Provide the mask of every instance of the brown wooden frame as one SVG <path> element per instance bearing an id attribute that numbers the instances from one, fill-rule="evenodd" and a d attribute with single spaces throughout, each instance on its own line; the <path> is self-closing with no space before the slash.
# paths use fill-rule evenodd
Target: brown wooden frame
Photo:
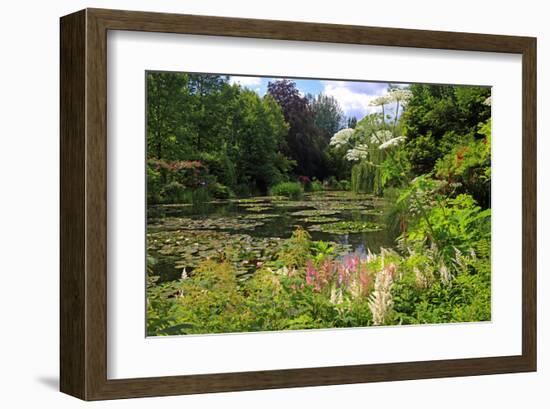
<path id="1" fill-rule="evenodd" d="M 61 190 L 60 264 L 61 268 L 60 297 L 60 389 L 65 393 L 89 400 L 323 385 L 536 371 L 536 38 L 526 37 L 445 32 L 215 17 L 98 9 L 86 9 L 61 18 L 60 58 L 61 106 L 60 130 L 61 136 L 60 166 Z M 106 290 L 107 190 L 106 174 L 107 62 L 107 30 L 123 30 L 324 42 L 438 49 L 511 53 L 522 55 L 522 161 L 522 230 L 522 355 L 514 356 L 312 368 L 112 380 L 107 378 Z"/>

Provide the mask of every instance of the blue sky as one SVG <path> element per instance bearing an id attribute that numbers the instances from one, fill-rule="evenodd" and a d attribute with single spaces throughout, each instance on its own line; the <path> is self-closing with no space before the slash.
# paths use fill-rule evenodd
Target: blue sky
<path id="1" fill-rule="evenodd" d="M 315 95 L 322 93 L 333 96 L 339 103 L 346 116 L 350 117 L 355 115 L 359 120 L 368 113 L 376 109 L 368 105 L 372 99 L 385 93 L 389 83 L 375 82 L 355 81 L 316 80 L 312 79 L 296 79 L 288 78 L 296 83 L 298 89 L 304 95 L 309 93 Z M 264 77 L 242 76 L 230 76 L 230 83 L 236 83 L 255 91 L 262 96 L 267 92 L 267 84 L 271 81 L 278 80 L 282 78 Z"/>

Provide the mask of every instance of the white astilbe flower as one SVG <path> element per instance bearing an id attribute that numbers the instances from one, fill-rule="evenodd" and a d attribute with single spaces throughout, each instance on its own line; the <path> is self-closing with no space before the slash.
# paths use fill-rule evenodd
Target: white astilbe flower
<path id="1" fill-rule="evenodd" d="M 452 279 L 452 275 L 450 271 L 445 264 L 442 263 L 439 270 L 440 278 L 441 282 L 444 284 L 448 284 Z"/>
<path id="2" fill-rule="evenodd" d="M 371 136 L 370 142 L 374 144 L 381 144 L 391 139 L 393 136 L 392 132 L 386 129 L 381 130 L 377 131 Z"/>
<path id="3" fill-rule="evenodd" d="M 390 91 L 389 94 L 391 101 L 397 102 L 402 106 L 406 106 L 411 98 L 412 98 L 412 93 L 410 90 L 406 89 L 399 88 L 395 88 Z"/>
<path id="4" fill-rule="evenodd" d="M 330 141 L 330 145 L 332 146 L 339 147 L 344 146 L 348 144 L 350 139 L 354 132 L 354 129 L 348 128 L 346 128 L 339 131 L 333 135 Z"/>
<path id="5" fill-rule="evenodd" d="M 390 99 L 389 95 L 383 95 L 373 99 L 369 104 L 371 106 L 381 106 L 387 104 L 391 102 L 391 97 Z"/>
<path id="6" fill-rule="evenodd" d="M 393 274 L 395 271 L 395 265 L 391 264 L 386 268 L 382 268 L 376 275 L 374 287 L 374 290 L 369 299 L 368 304 L 373 316 L 373 325 L 382 325 L 386 320 L 393 306 L 393 301 L 391 291 L 393 284 Z"/>
<path id="7" fill-rule="evenodd" d="M 417 287 L 421 289 L 425 289 L 429 287 L 429 281 L 428 276 L 419 269 L 415 267 L 414 266 L 413 271 L 415 274 L 415 283 Z"/>
<path id="8" fill-rule="evenodd" d="M 342 303 L 343 301 L 343 296 L 342 289 L 340 288 L 336 288 L 336 286 L 332 286 L 331 291 L 330 298 L 330 302 L 334 305 L 338 305 Z"/>
<path id="9" fill-rule="evenodd" d="M 385 150 L 385 149 L 394 147 L 398 145 L 402 142 L 405 141 L 406 137 L 404 136 L 400 136 L 391 139 L 381 144 L 378 148 L 381 150 Z"/>
<path id="10" fill-rule="evenodd" d="M 359 161 L 367 158 L 368 154 L 368 146 L 363 144 L 359 144 L 355 148 L 348 150 L 345 156 L 345 158 L 349 161 Z"/>

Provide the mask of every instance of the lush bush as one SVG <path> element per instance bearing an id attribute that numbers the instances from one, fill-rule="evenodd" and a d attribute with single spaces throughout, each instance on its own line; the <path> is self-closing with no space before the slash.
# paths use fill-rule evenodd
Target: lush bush
<path id="1" fill-rule="evenodd" d="M 301 184 L 296 182 L 284 182 L 275 185 L 271 187 L 270 191 L 271 195 L 278 196 L 284 196 L 294 200 L 302 198 L 303 190 Z"/>
<path id="2" fill-rule="evenodd" d="M 209 184 L 208 190 L 209 192 L 214 198 L 219 199 L 227 199 L 234 196 L 234 194 L 231 190 L 231 189 L 226 186 L 216 182 L 210 185 Z"/>
<path id="3" fill-rule="evenodd" d="M 340 180 L 337 184 L 338 189 L 341 190 L 347 191 L 351 190 L 351 185 L 350 181 L 346 180 Z"/>
<path id="4" fill-rule="evenodd" d="M 310 191 L 314 192 L 318 192 L 324 190 L 323 185 L 320 181 L 316 180 L 314 180 L 313 182 L 312 180 L 310 187 Z"/>
<path id="5" fill-rule="evenodd" d="M 402 245 L 422 249 L 426 246 L 434 246 L 441 252 L 447 264 L 457 250 L 467 253 L 478 241 L 490 239 L 490 231 L 491 209 L 483 210 L 470 195 L 463 194 L 453 197 L 446 191 L 450 188 L 446 182 L 435 180 L 426 176 L 415 178 L 409 188 L 404 191 L 397 201 L 397 205 L 407 209 L 407 230 L 401 235 Z"/>
<path id="6" fill-rule="evenodd" d="M 147 165 L 147 204 L 155 204 L 160 203 L 161 199 L 160 195 L 161 193 L 161 176 L 160 171 L 155 169 L 151 166 Z"/>
<path id="7" fill-rule="evenodd" d="M 480 139 L 473 138 L 464 144 L 459 144 L 453 147 L 451 151 L 437 161 L 434 169 L 437 177 L 446 180 L 450 183 L 460 183 L 460 191 L 469 193 L 484 207 L 490 207 L 491 160 L 491 120 L 480 126 L 479 133 L 484 137 Z"/>
<path id="8" fill-rule="evenodd" d="M 180 183 L 176 181 L 172 181 L 164 186 L 161 190 L 161 195 L 164 201 L 170 203 L 178 203 L 184 201 L 184 195 L 186 190 L 184 186 Z"/>

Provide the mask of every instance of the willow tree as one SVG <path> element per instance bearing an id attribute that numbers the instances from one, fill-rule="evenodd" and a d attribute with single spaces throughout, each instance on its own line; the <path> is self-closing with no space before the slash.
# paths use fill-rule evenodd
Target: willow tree
<path id="1" fill-rule="evenodd" d="M 387 180 L 384 170 L 385 163 L 392 163 L 396 148 L 404 141 L 405 137 L 400 135 L 399 118 L 412 94 L 407 89 L 393 88 L 388 93 L 373 100 L 370 105 L 378 111 L 367 115 L 357 123 L 355 129 L 347 128 L 334 134 L 329 145 L 338 149 L 346 148 L 345 158 L 354 164 L 351 171 L 351 186 L 353 191 L 357 193 L 372 193 L 380 195 Z"/>

